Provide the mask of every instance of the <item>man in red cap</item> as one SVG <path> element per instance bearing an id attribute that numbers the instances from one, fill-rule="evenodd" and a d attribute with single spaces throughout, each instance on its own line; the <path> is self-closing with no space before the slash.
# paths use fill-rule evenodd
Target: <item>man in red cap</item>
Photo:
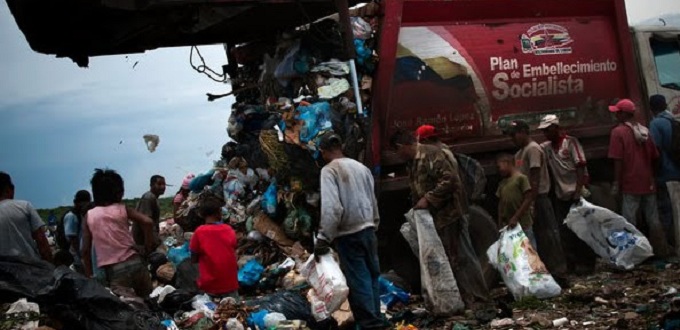
<path id="1" fill-rule="evenodd" d="M 628 99 L 622 99 L 614 105 L 609 107 L 610 112 L 614 113 L 619 123 L 611 132 L 608 157 L 614 160 L 615 168 L 615 180 L 612 187 L 612 195 L 622 194 L 622 216 L 637 227 L 637 213 L 640 208 L 649 228 L 649 240 L 657 257 L 668 257 L 670 251 L 659 219 L 656 195 L 656 187 L 654 169 L 654 164 L 659 157 L 659 153 L 646 127 L 635 121 L 634 116 L 636 109 L 635 103 Z"/>

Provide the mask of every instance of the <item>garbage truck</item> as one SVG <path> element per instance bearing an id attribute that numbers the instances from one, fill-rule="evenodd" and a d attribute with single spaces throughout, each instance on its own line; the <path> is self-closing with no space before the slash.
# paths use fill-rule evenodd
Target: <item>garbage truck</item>
<path id="1" fill-rule="evenodd" d="M 466 154 L 480 161 L 489 177 L 487 209 L 494 211 L 494 159 L 496 154 L 515 149 L 501 131 L 513 120 L 522 119 L 535 126 L 545 114 L 555 114 L 570 133 L 581 140 L 589 163 L 589 172 L 594 183 L 611 181 L 612 167 L 606 159 L 610 129 L 615 124 L 607 106 L 619 98 L 631 98 L 643 111 L 637 113 L 639 121 L 646 122 L 651 118 L 645 102 L 651 94 L 664 94 L 674 115 L 680 117 L 680 26 L 629 27 L 624 0 L 453 0 L 449 1 L 409 0 L 376 1 L 362 7 L 355 1 L 287 0 L 139 0 L 84 2 L 64 0 L 7 0 L 10 9 L 33 51 L 70 58 L 80 66 L 87 66 L 89 56 L 133 53 L 164 47 L 224 43 L 229 61 L 223 72 L 236 72 L 247 57 L 263 58 L 256 52 L 258 42 L 280 39 L 284 31 L 302 29 L 337 11 L 336 19 L 348 29 L 347 14 L 371 17 L 377 66 L 369 82 L 370 98 L 359 111 L 370 114 L 365 129 L 365 156 L 361 158 L 376 174 L 383 218 L 401 217 L 410 204 L 395 201 L 407 198 L 408 185 L 404 163 L 389 148 L 389 137 L 399 130 L 412 131 L 424 123 L 436 126 L 443 142 L 449 144 L 455 152 Z M 388 238 L 381 244 L 394 255 L 393 264 L 400 263 L 407 248 L 401 250 Z M 398 232 L 398 223 L 383 222 L 384 232 Z M 344 31 L 345 45 L 352 45 L 352 36 Z M 324 39 L 329 35 L 320 34 L 313 37 Z"/>

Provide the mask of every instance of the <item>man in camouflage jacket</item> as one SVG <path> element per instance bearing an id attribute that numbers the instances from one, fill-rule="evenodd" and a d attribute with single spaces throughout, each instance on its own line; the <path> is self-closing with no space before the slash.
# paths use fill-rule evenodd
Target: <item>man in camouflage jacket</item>
<path id="1" fill-rule="evenodd" d="M 476 302 L 484 302 L 488 301 L 489 294 L 478 259 L 474 251 L 468 232 L 467 204 L 465 200 L 464 190 L 458 171 L 458 165 L 455 157 L 434 145 L 418 144 L 413 135 L 403 132 L 399 132 L 392 137 L 391 142 L 399 157 L 410 162 L 409 169 L 409 179 L 415 209 L 428 209 L 433 217 L 436 229 L 448 257 L 464 301 L 469 309 Z"/>

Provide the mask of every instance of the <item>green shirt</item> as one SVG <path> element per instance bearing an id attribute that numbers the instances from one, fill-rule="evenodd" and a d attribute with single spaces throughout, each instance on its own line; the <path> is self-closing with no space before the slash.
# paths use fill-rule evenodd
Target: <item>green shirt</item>
<path id="1" fill-rule="evenodd" d="M 524 200 L 524 194 L 531 189 L 530 183 L 526 175 L 518 173 L 508 178 L 503 179 L 499 184 L 497 195 L 499 199 L 500 206 L 499 210 L 500 214 L 500 220 L 506 224 L 514 215 L 521 206 Z M 531 228 L 533 221 L 531 215 L 531 210 L 527 210 L 523 216 L 519 220 L 519 224 L 524 228 Z"/>

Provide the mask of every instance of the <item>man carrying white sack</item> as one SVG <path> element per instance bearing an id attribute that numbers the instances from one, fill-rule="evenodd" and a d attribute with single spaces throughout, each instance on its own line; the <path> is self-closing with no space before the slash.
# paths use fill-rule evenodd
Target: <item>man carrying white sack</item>
<path id="1" fill-rule="evenodd" d="M 321 220 L 314 253 L 317 258 L 330 252 L 330 243 L 333 242 L 340 259 L 340 265 L 349 287 L 349 304 L 356 323 L 360 329 L 385 329 L 388 324 L 382 319 L 380 309 L 380 299 L 378 279 L 380 275 L 378 259 L 376 231 L 379 223 L 379 214 L 374 189 L 374 181 L 370 170 L 362 164 L 344 156 L 342 149 L 342 139 L 334 133 L 327 133 L 322 138 L 319 144 L 321 155 L 326 163 L 321 172 L 320 186 L 321 190 Z"/>

